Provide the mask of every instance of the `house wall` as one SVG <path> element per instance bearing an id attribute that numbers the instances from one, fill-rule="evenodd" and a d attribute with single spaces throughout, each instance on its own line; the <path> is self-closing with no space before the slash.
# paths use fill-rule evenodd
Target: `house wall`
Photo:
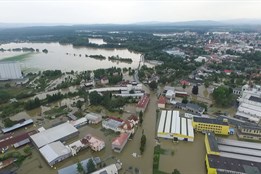
<path id="1" fill-rule="evenodd" d="M 128 137 L 121 146 L 118 146 L 112 143 L 112 150 L 114 150 L 114 152 L 120 153 L 122 151 L 126 144 L 129 138 L 130 137 Z"/>
<path id="2" fill-rule="evenodd" d="M 55 164 L 62 161 L 71 156 L 71 153 L 67 153 L 69 154 L 66 154 L 57 158 L 49 163 L 48 163 L 51 167 Z"/>

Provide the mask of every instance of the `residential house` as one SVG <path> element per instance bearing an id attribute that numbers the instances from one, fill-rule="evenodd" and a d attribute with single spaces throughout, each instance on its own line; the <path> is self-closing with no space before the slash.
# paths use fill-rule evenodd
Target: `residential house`
<path id="1" fill-rule="evenodd" d="M 102 77 L 101 80 L 101 84 L 105 85 L 109 83 L 109 79 L 106 77 Z"/>
<path id="2" fill-rule="evenodd" d="M 166 98 L 164 96 L 160 96 L 158 100 L 158 108 L 164 109 L 166 104 Z"/>
<path id="3" fill-rule="evenodd" d="M 146 109 L 149 102 L 149 94 L 145 94 L 139 101 L 136 106 L 136 112 L 138 112 L 142 111 L 144 113 Z"/>
<path id="4" fill-rule="evenodd" d="M 105 142 L 95 137 L 90 134 L 87 135 L 83 138 L 86 140 L 87 140 L 89 146 L 92 150 L 97 151 L 101 151 L 105 146 Z"/>
<path id="5" fill-rule="evenodd" d="M 128 117 L 127 120 L 133 124 L 133 125 L 137 125 L 139 122 L 139 117 L 135 115 L 132 115 Z"/>
<path id="6" fill-rule="evenodd" d="M 134 125 L 130 122 L 128 120 L 124 120 L 122 126 L 121 124 L 118 128 L 121 133 L 126 133 L 133 134 L 134 132 Z"/>
<path id="7" fill-rule="evenodd" d="M 116 132 L 119 132 L 119 125 L 120 127 L 123 123 L 123 120 L 115 117 L 110 117 L 102 121 L 102 127 L 106 129 L 110 129 Z"/>
<path id="8" fill-rule="evenodd" d="M 119 136 L 114 139 L 113 138 L 112 145 L 112 151 L 113 149 L 115 153 L 116 152 L 120 153 L 123 149 L 127 142 L 130 136 L 130 134 L 128 133 L 121 133 Z"/>

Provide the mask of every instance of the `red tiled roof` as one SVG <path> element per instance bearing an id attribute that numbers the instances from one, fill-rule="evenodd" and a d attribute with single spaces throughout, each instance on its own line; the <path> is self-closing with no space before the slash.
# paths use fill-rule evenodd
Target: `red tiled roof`
<path id="1" fill-rule="evenodd" d="M 136 106 L 140 108 L 143 108 L 148 104 L 149 100 L 149 95 L 147 94 L 145 95 L 141 98 Z"/>
<path id="2" fill-rule="evenodd" d="M 125 123 L 120 126 L 119 127 L 123 129 L 124 129 L 125 126 L 127 126 L 125 130 L 131 130 L 133 126 L 132 125 L 128 120 L 126 120 L 123 122 Z"/>
<path id="3" fill-rule="evenodd" d="M 121 122 L 125 121 L 123 119 L 112 116 L 107 117 L 110 119 L 111 119 Z"/>
<path id="4" fill-rule="evenodd" d="M 227 70 L 227 69 L 223 71 L 226 73 L 231 73 L 233 71 L 231 70 Z"/>
<path id="5" fill-rule="evenodd" d="M 186 84 L 184 85 L 189 85 L 190 83 L 189 82 L 185 80 L 181 80 L 180 82 L 182 85 Z"/>
<path id="6" fill-rule="evenodd" d="M 112 144 L 114 144 L 120 146 L 126 141 L 127 138 L 128 140 L 129 134 L 127 133 L 121 133 L 119 136 L 114 139 L 113 138 Z"/>
<path id="7" fill-rule="evenodd" d="M 14 136 L 10 135 L 8 138 L 2 139 L 0 141 L 0 149 L 5 148 L 8 146 L 11 146 L 16 143 L 26 139 L 30 137 L 30 135 L 34 134 L 36 133 L 35 129 L 34 131 L 32 131 L 20 134 L 21 135 Z"/>
<path id="8" fill-rule="evenodd" d="M 139 119 L 136 115 L 132 115 L 130 116 L 126 119 L 131 120 L 138 121 Z"/>
<path id="9" fill-rule="evenodd" d="M 164 96 L 160 96 L 159 100 L 158 101 L 159 104 L 166 104 L 166 98 Z"/>

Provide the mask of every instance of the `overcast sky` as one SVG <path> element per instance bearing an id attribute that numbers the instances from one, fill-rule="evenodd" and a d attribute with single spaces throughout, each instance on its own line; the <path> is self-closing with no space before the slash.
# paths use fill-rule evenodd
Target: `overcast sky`
<path id="1" fill-rule="evenodd" d="M 261 0 L 182 0 L 73 0 L 69 1 L 61 0 L 51 0 L 47 1 L 39 0 L 33 0 L 29 1 L 25 0 L 0 0 L 0 23 L 72 23 L 79 24 L 116 23 L 126 24 L 130 23 L 150 21 L 173 22 L 178 21 L 201 20 L 223 20 L 243 18 L 261 19 Z"/>

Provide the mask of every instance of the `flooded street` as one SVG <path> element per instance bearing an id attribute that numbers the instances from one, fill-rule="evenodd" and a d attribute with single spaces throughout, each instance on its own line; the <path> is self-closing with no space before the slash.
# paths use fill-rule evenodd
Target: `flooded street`
<path id="1" fill-rule="evenodd" d="M 35 149 L 33 150 L 33 154 L 31 158 L 25 160 L 21 168 L 18 169 L 18 174 L 32 174 L 36 173 L 41 174 L 56 174 L 58 169 L 71 165 L 87 158 L 99 156 L 107 164 L 115 163 L 118 158 L 123 164 L 122 168 L 120 171 L 121 174 L 127 174 L 138 170 L 140 173 L 147 174 L 152 174 L 153 172 L 152 166 L 153 162 L 153 156 L 154 146 L 156 146 L 155 136 L 155 132 L 157 128 L 156 116 L 157 102 L 157 98 L 155 94 L 151 92 L 150 97 L 150 102 L 143 117 L 143 125 L 138 127 L 133 139 L 128 141 L 128 142 L 121 153 L 116 153 L 111 150 L 111 145 L 112 139 L 118 135 L 114 133 L 109 134 L 101 130 L 101 123 L 97 125 L 87 125 L 79 128 L 80 133 L 79 136 L 69 140 L 66 144 L 73 142 L 82 138 L 89 133 L 105 141 L 106 147 L 100 152 L 93 152 L 89 149 L 85 149 L 75 156 L 67 159 L 57 164 L 52 168 L 46 163 L 40 153 Z M 176 168 L 185 174 L 205 174 L 205 166 L 204 159 L 205 155 L 204 138 L 203 134 L 196 134 L 194 143 L 184 142 L 174 143 L 170 140 L 160 139 L 161 148 L 168 150 L 174 151 L 174 155 L 160 155 L 160 161 L 159 170 L 167 173 L 171 173 Z M 133 153 L 140 154 L 140 141 L 143 130 L 147 140 L 144 153 L 141 157 L 133 157 Z M 127 113 L 124 113 L 122 117 L 124 118 L 128 117 L 131 113 L 135 113 L 135 104 L 125 106 Z M 67 117 L 60 117 L 63 119 L 55 120 L 46 120 L 44 126 L 51 125 L 59 121 L 66 121 Z M 146 88 L 145 86 L 145 91 L 150 91 Z M 36 128 L 40 127 L 38 124 Z"/>

